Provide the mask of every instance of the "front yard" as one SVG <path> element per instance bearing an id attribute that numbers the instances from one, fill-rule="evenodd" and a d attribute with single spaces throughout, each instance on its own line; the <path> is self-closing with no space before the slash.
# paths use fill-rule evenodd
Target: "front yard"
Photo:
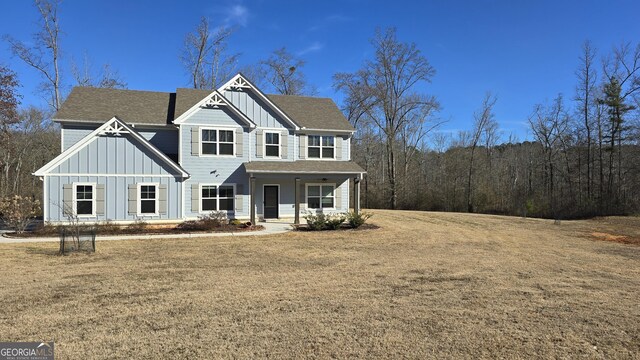
<path id="1" fill-rule="evenodd" d="M 97 243 L 97 254 L 56 257 L 57 243 L 0 244 L 0 341 L 54 340 L 57 358 L 97 358 L 332 357 L 489 358 L 544 357 L 634 358 L 640 351 L 640 246 L 622 242 L 640 239 L 640 218 L 612 218 L 555 224 L 548 220 L 461 214 L 377 211 L 371 221 L 382 229 L 357 231 L 297 232 L 271 236 L 204 239 L 108 241 Z"/>

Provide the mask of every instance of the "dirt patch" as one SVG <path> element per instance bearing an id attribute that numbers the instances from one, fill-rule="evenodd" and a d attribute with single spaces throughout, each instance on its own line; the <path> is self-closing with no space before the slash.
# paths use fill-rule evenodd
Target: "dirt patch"
<path id="1" fill-rule="evenodd" d="M 597 240 L 616 242 L 626 244 L 640 245 L 640 237 L 634 237 L 622 235 L 617 235 L 608 233 L 598 232 L 591 232 L 591 236 Z"/>

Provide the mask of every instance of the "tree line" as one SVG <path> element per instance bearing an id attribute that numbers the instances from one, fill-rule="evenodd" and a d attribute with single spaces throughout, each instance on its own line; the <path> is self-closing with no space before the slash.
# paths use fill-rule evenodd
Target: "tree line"
<path id="1" fill-rule="evenodd" d="M 475 212 L 555 218 L 577 218 L 601 215 L 637 213 L 640 208 L 640 198 L 635 190 L 640 184 L 639 112 L 640 106 L 640 45 L 622 44 L 600 57 L 589 41 L 585 42 L 577 62 L 575 94 L 569 99 L 559 93 L 551 102 L 534 105 L 527 122 L 534 139 L 522 142 L 500 133 L 493 109 L 498 99 L 488 92 L 473 117 L 471 129 L 454 135 L 436 131 L 439 124 L 432 115 L 438 109 L 435 98 L 419 92 L 418 82 L 429 83 L 434 70 L 413 44 L 398 42 L 392 29 L 376 34 L 372 42 L 375 52 L 374 58 L 365 62 L 361 70 L 353 74 L 336 74 L 335 87 L 346 94 L 344 112 L 357 129 L 352 152 L 355 160 L 364 166 L 368 174 L 364 181 L 363 206 L 371 208 L 383 208 Z"/>
<path id="2" fill-rule="evenodd" d="M 623 44 L 606 53 L 600 53 L 585 41 L 576 63 L 574 94 L 556 96 L 554 100 L 534 105 L 527 120 L 533 138 L 525 142 L 500 132 L 494 109 L 499 99 L 488 91 L 474 113 L 469 115 L 470 129 L 453 134 L 442 131 L 443 121 L 437 116 L 441 106 L 436 95 L 427 91 L 436 71 L 416 44 L 399 40 L 394 28 L 376 30 L 371 40 L 373 55 L 354 72 L 334 74 L 334 89 L 343 95 L 342 111 L 356 129 L 352 142 L 352 158 L 365 168 L 367 175 L 363 181 L 362 206 L 369 208 L 384 208 L 476 212 L 560 218 L 569 218 L 637 212 L 640 202 L 634 188 L 639 185 L 640 158 L 638 154 L 640 93 L 640 45 Z M 41 17 L 32 42 L 24 43 L 5 34 L 4 39 L 16 57 L 33 69 L 43 79 L 40 89 L 49 107 L 20 106 L 19 76 L 5 65 L 0 66 L 0 197 L 17 194 L 39 198 L 42 186 L 30 174 L 59 153 L 59 129 L 49 120 L 63 102 L 70 85 L 115 88 L 127 88 L 127 84 L 107 62 L 96 73 L 86 52 L 81 63 L 64 63 L 57 0 L 36 0 L 34 4 Z M 236 73 L 241 71 L 258 86 L 272 92 L 289 95 L 313 95 L 317 92 L 304 75 L 305 61 L 281 46 L 256 64 L 242 64 L 242 54 L 230 51 L 229 45 L 237 28 L 214 25 L 208 18 L 202 17 L 194 30 L 186 34 L 182 48 L 177 51 L 189 87 L 214 90 Z M 62 70 L 68 67 L 74 80 L 68 82 Z"/>

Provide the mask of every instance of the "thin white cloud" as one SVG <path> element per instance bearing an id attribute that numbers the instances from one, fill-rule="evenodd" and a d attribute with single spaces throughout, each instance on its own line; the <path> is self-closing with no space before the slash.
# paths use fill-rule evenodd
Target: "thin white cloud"
<path id="1" fill-rule="evenodd" d="M 247 25 L 250 15 L 248 8 L 246 6 L 239 4 L 234 4 L 226 9 L 226 13 L 227 17 L 225 18 L 225 22 L 229 24 L 238 24 L 244 27 Z"/>
<path id="2" fill-rule="evenodd" d="M 323 49 L 324 45 L 317 41 L 316 41 L 311 44 L 305 48 L 301 50 L 296 53 L 299 57 L 300 56 L 310 53 L 319 51 Z"/>

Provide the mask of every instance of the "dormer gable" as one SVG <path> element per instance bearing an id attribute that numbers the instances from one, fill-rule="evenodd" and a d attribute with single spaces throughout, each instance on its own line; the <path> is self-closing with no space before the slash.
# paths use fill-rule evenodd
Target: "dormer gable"
<path id="1" fill-rule="evenodd" d="M 230 113 L 247 127 L 252 128 L 256 127 L 255 123 L 250 119 L 241 111 L 229 101 L 217 90 L 215 90 L 202 97 L 199 101 L 177 117 L 173 122 L 175 124 L 180 124 L 185 122 L 190 117 L 200 110 L 203 109 L 212 109 L 223 110 L 228 113 Z M 203 94 L 203 90 L 189 90 L 192 92 L 198 91 Z M 180 89 L 178 89 L 178 97 L 180 94 Z"/>
<path id="2" fill-rule="evenodd" d="M 301 128 L 294 120 L 249 80 L 240 73 L 239 73 L 218 89 L 223 95 L 239 109 L 252 119 L 258 127 L 280 127 L 298 130 Z"/>

